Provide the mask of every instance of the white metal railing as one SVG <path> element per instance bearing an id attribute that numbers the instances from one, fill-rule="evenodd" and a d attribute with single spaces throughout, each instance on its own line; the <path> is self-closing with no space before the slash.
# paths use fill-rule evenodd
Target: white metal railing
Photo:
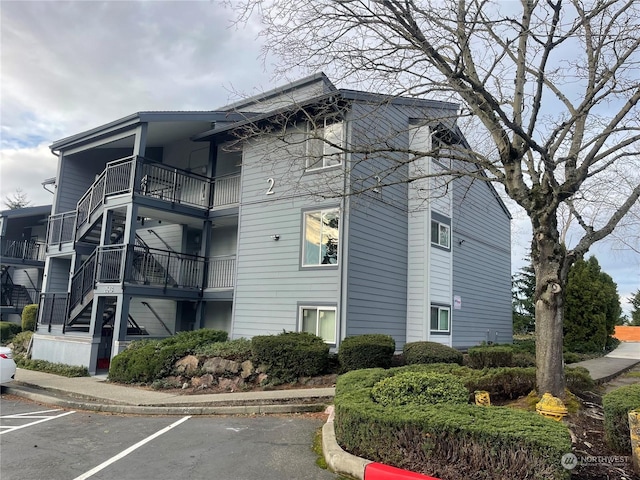
<path id="1" fill-rule="evenodd" d="M 0 257 L 36 261 L 44 262 L 45 258 L 45 243 L 27 239 L 10 240 L 4 237 L 0 237 Z"/>
<path id="2" fill-rule="evenodd" d="M 221 177 L 217 177 L 213 179 L 213 197 L 211 205 L 212 207 L 216 207 L 237 204 L 240 198 L 240 175 L 236 175 Z"/>
<path id="3" fill-rule="evenodd" d="M 225 256 L 214 256 L 209 258 L 209 270 L 207 288 L 231 288 L 235 286 L 235 277 L 236 255 L 227 255 Z"/>
<path id="4" fill-rule="evenodd" d="M 49 215 L 47 233 L 47 246 L 53 246 L 74 241 L 75 233 L 76 211 L 70 211 L 50 216 Z"/>
<path id="5" fill-rule="evenodd" d="M 140 187 L 140 191 L 143 195 L 183 204 L 199 207 L 208 208 L 208 196 L 210 180 L 206 177 L 199 176 L 182 170 L 157 163 L 144 163 L 142 166 Z"/>

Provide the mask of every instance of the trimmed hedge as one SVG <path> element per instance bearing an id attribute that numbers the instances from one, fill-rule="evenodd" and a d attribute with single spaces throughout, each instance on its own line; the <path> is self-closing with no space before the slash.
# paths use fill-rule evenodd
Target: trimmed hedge
<path id="1" fill-rule="evenodd" d="M 603 403 L 605 436 L 606 441 L 612 450 L 627 455 L 631 453 L 630 433 L 628 419 L 628 413 L 632 410 L 640 408 L 640 384 L 634 384 L 618 388 L 603 396 L 602 403 Z"/>
<path id="2" fill-rule="evenodd" d="M 391 336 L 382 334 L 366 334 L 345 338 L 342 342 L 338 353 L 338 357 L 343 371 L 347 371 L 372 368 L 390 368 L 395 349 L 395 341 Z"/>
<path id="3" fill-rule="evenodd" d="M 109 372 L 109 380 L 124 383 L 150 383 L 170 374 L 173 368 L 173 364 L 179 359 L 210 343 L 223 342 L 227 340 L 227 332 L 209 329 L 201 329 L 193 331 L 182 332 L 162 340 L 143 340 L 131 342 L 127 349 L 115 356 L 111 362 Z"/>
<path id="4" fill-rule="evenodd" d="M 242 362 L 247 360 L 251 360 L 252 356 L 251 350 L 252 346 L 251 340 L 244 338 L 240 338 L 229 341 L 209 344 L 196 348 L 194 355 L 205 357 L 218 357 L 238 362 Z"/>
<path id="5" fill-rule="evenodd" d="M 497 345 L 499 346 L 485 346 L 473 347 L 468 350 L 469 360 L 469 367 L 480 369 L 485 368 L 508 367 L 513 365 L 513 348 L 510 346 Z"/>
<path id="6" fill-rule="evenodd" d="M 328 367 L 329 347 L 320 337 L 304 332 L 284 332 L 278 335 L 256 336 L 251 339 L 253 361 L 269 375 L 270 382 L 295 382 L 299 376 L 314 376 L 322 373 Z"/>
<path id="7" fill-rule="evenodd" d="M 0 321 L 0 341 L 7 342 L 13 338 L 14 336 L 22 331 L 21 325 L 11 322 L 4 321 Z"/>
<path id="8" fill-rule="evenodd" d="M 407 365 L 418 364 L 445 363 L 454 363 L 462 365 L 463 361 L 463 357 L 462 353 L 455 349 L 445 345 L 440 344 L 436 342 L 422 341 L 405 343 L 403 350 L 403 357 Z"/>
<path id="9" fill-rule="evenodd" d="M 384 406 L 419 405 L 430 405 L 442 403 L 455 404 L 467 404 L 469 397 L 469 393 L 463 382 L 458 378 L 452 375 L 434 372 L 403 372 L 382 380 L 374 385 L 371 392 L 374 400 Z"/>
<path id="10" fill-rule="evenodd" d="M 43 360 L 38 360 L 28 359 L 21 355 L 16 355 L 14 358 L 16 365 L 20 368 L 49 373 L 72 378 L 77 377 L 84 377 L 89 376 L 88 368 L 81 366 L 77 366 L 51 362 Z"/>
<path id="11" fill-rule="evenodd" d="M 348 452 L 375 461 L 451 480 L 471 480 L 480 479 L 511 480 L 515 478 L 541 479 L 545 478 L 568 479 L 571 473 L 561 466 L 561 456 L 571 451 L 570 433 L 565 425 L 533 413 L 506 407 L 485 407 L 456 404 L 384 406 L 374 401 L 372 390 L 377 383 L 407 369 L 403 367 L 389 370 L 373 369 L 350 372 L 339 377 L 335 397 L 335 426 L 337 442 Z M 417 371 L 414 365 L 408 370 Z"/>
<path id="12" fill-rule="evenodd" d="M 30 304 L 32 305 L 27 305 L 23 308 L 21 317 L 22 329 L 24 331 L 35 331 L 37 322 L 38 304 Z"/>

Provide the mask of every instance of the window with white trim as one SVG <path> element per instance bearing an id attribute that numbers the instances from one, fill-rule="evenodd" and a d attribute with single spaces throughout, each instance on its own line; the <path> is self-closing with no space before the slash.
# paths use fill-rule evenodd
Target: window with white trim
<path id="1" fill-rule="evenodd" d="M 339 229 L 339 222 L 340 214 L 338 208 L 304 212 L 303 226 L 302 267 L 314 266 L 337 265 L 338 261 Z"/>
<path id="2" fill-rule="evenodd" d="M 450 307 L 438 306 L 431 306 L 430 323 L 430 328 L 431 332 L 450 333 Z"/>
<path id="3" fill-rule="evenodd" d="M 444 223 L 439 222 L 435 220 L 431 220 L 431 243 L 449 249 L 450 247 L 450 226 Z"/>
<path id="4" fill-rule="evenodd" d="M 306 332 L 314 334 L 320 337 L 327 343 L 332 344 L 336 344 L 336 307 L 316 306 L 300 306 L 300 330 Z"/>
<path id="5" fill-rule="evenodd" d="M 342 163 L 343 151 L 345 143 L 344 136 L 345 136 L 344 121 L 334 118 L 325 118 L 314 124 L 308 123 L 308 133 L 307 150 L 306 169 L 309 170 L 325 168 L 339 165 Z"/>

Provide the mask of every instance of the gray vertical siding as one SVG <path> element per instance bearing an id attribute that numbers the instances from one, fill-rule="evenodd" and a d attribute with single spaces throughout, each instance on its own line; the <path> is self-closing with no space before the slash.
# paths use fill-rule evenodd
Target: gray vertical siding
<path id="1" fill-rule="evenodd" d="M 461 297 L 463 307 L 459 310 L 452 310 L 453 346 L 462 347 L 472 346 L 488 340 L 511 343 L 512 337 L 510 242 L 510 219 L 496 198 L 489 185 L 481 181 L 465 178 L 456 180 L 454 189 L 453 250 L 453 293 Z"/>
<path id="2" fill-rule="evenodd" d="M 290 148 L 272 138 L 262 138 L 247 144 L 243 152 L 242 191 L 238 230 L 237 273 L 232 336 L 236 338 L 298 330 L 298 304 L 338 304 L 340 287 L 340 269 L 335 267 L 308 269 L 301 269 L 302 215 L 303 210 L 339 206 L 340 200 L 319 200 L 300 193 L 308 190 L 311 184 L 323 184 L 329 188 L 339 188 L 323 173 L 303 174 L 304 154 L 302 143 Z M 268 178 L 274 178 L 273 195 L 267 195 Z M 271 239 L 274 234 L 280 235 L 278 242 Z M 340 171 L 333 169 L 331 175 L 338 176 Z"/>

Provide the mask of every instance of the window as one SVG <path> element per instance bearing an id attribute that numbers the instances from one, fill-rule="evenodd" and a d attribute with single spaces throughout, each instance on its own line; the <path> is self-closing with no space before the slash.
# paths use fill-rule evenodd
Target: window
<path id="1" fill-rule="evenodd" d="M 304 217 L 303 233 L 304 237 L 303 242 L 302 266 L 311 266 L 338 265 L 339 226 L 339 209 L 335 208 L 325 210 L 305 212 Z"/>
<path id="2" fill-rule="evenodd" d="M 433 332 L 442 332 L 449 333 L 450 329 L 450 307 L 432 306 L 431 307 L 430 324 L 430 330 Z"/>
<path id="3" fill-rule="evenodd" d="M 338 121 L 334 118 L 325 118 L 315 125 L 309 124 L 308 131 L 309 137 L 307 143 L 307 155 L 306 168 L 310 170 L 324 168 L 342 164 L 342 157 L 344 145 L 344 130 L 342 121 Z"/>
<path id="4" fill-rule="evenodd" d="M 450 247 L 450 226 L 446 224 L 439 222 L 435 220 L 432 220 L 431 225 L 431 242 L 436 245 L 449 249 Z"/>
<path id="5" fill-rule="evenodd" d="M 322 338 L 327 343 L 336 344 L 336 307 L 326 307 L 304 306 L 300 307 L 301 331 L 314 334 Z"/>

